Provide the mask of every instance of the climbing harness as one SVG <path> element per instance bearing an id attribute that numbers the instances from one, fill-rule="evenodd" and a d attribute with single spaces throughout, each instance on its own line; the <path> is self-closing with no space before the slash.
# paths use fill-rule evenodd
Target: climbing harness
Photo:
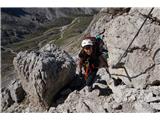
<path id="1" fill-rule="evenodd" d="M 120 58 L 116 64 L 111 67 L 114 68 L 123 68 L 124 63 L 121 62 L 122 58 L 127 55 L 127 52 L 130 47 L 134 41 L 135 39 L 138 35 L 140 31 L 149 17 L 152 12 L 154 8 L 155 7 L 151 8 L 151 9 L 146 18 L 137 32 L 133 39 L 130 43 L 129 45 L 122 56 Z"/>
<path id="2" fill-rule="evenodd" d="M 86 63 L 84 64 L 85 68 L 85 73 L 84 78 L 86 81 L 90 73 L 92 73 L 93 69 L 95 68 L 94 64 L 90 64 L 88 60 L 84 62 Z"/>

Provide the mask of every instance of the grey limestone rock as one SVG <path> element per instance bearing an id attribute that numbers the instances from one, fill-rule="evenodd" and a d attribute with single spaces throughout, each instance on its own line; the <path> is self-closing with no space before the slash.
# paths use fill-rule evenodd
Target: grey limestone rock
<path id="1" fill-rule="evenodd" d="M 30 97 L 30 101 L 35 105 L 38 104 L 41 106 L 48 107 L 51 105 L 53 97 L 57 94 L 56 93 L 66 85 L 71 82 L 72 78 L 74 77 L 75 71 L 75 64 L 72 58 L 66 52 L 59 49 L 59 48 L 52 44 L 48 44 L 42 48 L 38 51 L 34 51 L 28 52 L 29 51 L 21 52 L 14 59 L 13 63 L 16 70 L 21 81 L 23 87 L 26 92 Z"/>

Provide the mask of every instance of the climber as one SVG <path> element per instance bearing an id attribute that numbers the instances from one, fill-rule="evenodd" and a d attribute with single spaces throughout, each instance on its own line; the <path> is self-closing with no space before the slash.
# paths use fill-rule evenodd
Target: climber
<path id="1" fill-rule="evenodd" d="M 79 75 L 82 76 L 82 67 L 84 67 L 84 72 L 85 70 L 84 76 L 85 81 L 86 79 L 86 84 L 88 87 L 88 91 L 91 92 L 92 90 L 92 85 L 94 80 L 96 76 L 96 74 L 100 65 L 105 66 L 108 72 L 108 64 L 104 59 L 101 52 L 98 50 L 97 49 L 93 43 L 92 40 L 87 38 L 88 39 L 84 39 L 81 44 L 82 48 L 82 49 L 79 54 L 79 58 L 80 58 L 79 62 L 79 66 L 80 72 L 79 70 Z"/>
<path id="2" fill-rule="evenodd" d="M 103 39 L 104 39 L 104 35 L 103 35 L 105 31 L 105 30 L 104 28 L 102 32 L 98 34 L 94 37 L 89 34 L 86 34 L 83 39 L 89 39 L 93 42 L 93 46 L 94 50 L 101 54 L 101 59 L 99 67 L 108 67 L 108 62 L 107 61 L 109 57 L 108 52 L 108 48 L 106 44 L 105 46 Z M 109 75 L 110 79 L 111 77 L 111 75 L 108 69 L 106 69 L 106 71 Z"/>

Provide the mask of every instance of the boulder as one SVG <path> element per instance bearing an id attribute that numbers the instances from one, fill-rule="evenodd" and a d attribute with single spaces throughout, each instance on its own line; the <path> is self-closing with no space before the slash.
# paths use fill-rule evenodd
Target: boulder
<path id="1" fill-rule="evenodd" d="M 37 106 L 38 105 L 47 108 L 52 104 L 52 101 L 54 97 L 60 89 L 61 89 L 66 85 L 70 83 L 73 78 L 75 74 L 75 64 L 72 58 L 64 51 L 59 49 L 59 48 L 52 44 L 48 44 L 45 46 L 37 51 L 31 51 L 19 52 L 15 58 L 14 59 L 13 63 L 23 87 L 26 92 L 29 96 L 30 101 L 33 105 Z"/>

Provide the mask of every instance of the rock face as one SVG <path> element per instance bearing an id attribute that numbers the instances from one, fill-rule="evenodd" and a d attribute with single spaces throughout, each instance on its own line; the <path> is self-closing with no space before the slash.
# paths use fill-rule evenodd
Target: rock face
<path id="1" fill-rule="evenodd" d="M 118 69 L 110 69 L 111 73 L 120 78 L 124 81 L 130 81 L 132 85 L 136 88 L 145 88 L 147 84 L 151 84 L 156 80 L 160 81 L 160 73 L 159 71 L 160 67 L 160 63 L 159 65 L 160 58 L 159 54 L 160 50 L 160 9 L 158 8 L 154 8 L 152 14 L 143 26 L 140 32 L 131 46 L 128 50 L 126 55 L 125 55 L 121 61 L 122 62 L 124 63 L 124 68 Z M 92 26 L 91 31 L 92 35 L 94 35 L 100 31 L 104 29 L 106 29 L 104 41 L 107 44 L 109 52 L 109 62 L 110 66 L 115 65 L 118 61 L 119 59 L 125 51 L 132 40 L 138 31 L 145 19 L 151 8 L 131 8 L 129 11 L 123 10 L 125 12 L 117 12 L 121 9 L 114 10 L 102 9 L 100 14 L 103 14 L 96 23 Z M 117 15 L 110 14 L 110 11 L 114 13 Z M 119 14 L 122 13 L 124 14 Z"/>
<path id="2" fill-rule="evenodd" d="M 46 107 L 48 107 L 51 105 L 53 97 L 55 96 L 57 92 L 71 81 L 75 73 L 75 64 L 73 60 L 66 52 L 61 50 L 55 46 L 51 44 L 48 44 L 42 48 L 38 51 L 36 52 L 32 51 L 30 52 L 26 51 L 24 52 L 20 52 L 14 59 L 13 63 L 21 81 L 23 87 L 26 92 L 29 96 L 30 101 L 34 106 L 38 105 Z"/>

